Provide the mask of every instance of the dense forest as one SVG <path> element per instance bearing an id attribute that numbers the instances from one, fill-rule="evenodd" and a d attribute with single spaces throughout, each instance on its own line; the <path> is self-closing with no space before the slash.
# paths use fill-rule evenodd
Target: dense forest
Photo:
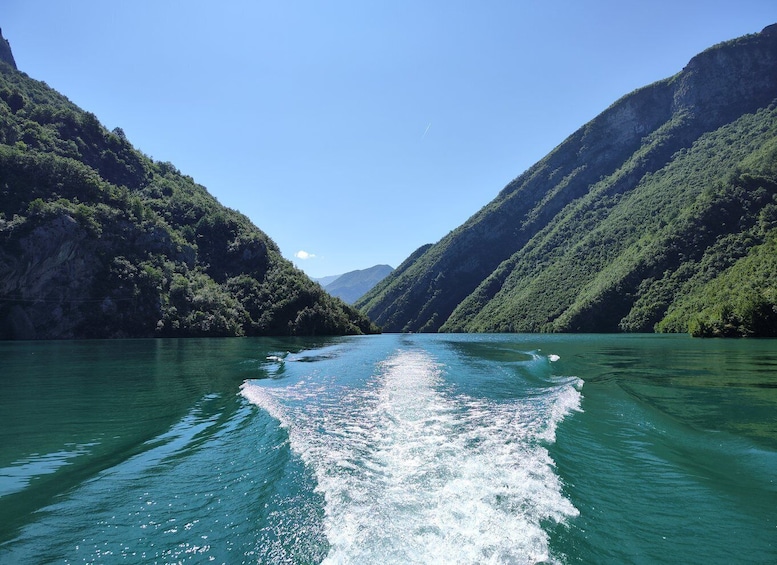
<path id="1" fill-rule="evenodd" d="M 693 58 L 680 73 L 621 98 L 503 189 L 495 199 L 438 243 L 421 248 L 356 304 L 387 331 L 514 332 L 687 332 L 699 336 L 777 336 L 777 25 L 758 33 L 717 45 Z"/>
<path id="2" fill-rule="evenodd" d="M 154 161 L 134 148 L 119 127 L 108 132 L 93 114 L 80 109 L 56 91 L 16 70 L 10 49 L 0 53 L 0 338 L 40 339 L 157 336 L 216 336 L 358 334 L 379 331 L 363 314 L 329 294 L 281 256 L 278 246 L 243 215 L 224 206 L 171 163 Z"/>

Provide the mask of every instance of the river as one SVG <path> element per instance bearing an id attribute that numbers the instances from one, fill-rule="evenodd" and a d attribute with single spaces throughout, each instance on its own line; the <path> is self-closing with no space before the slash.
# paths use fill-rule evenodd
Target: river
<path id="1" fill-rule="evenodd" d="M 777 563 L 777 340 L 702 340 L 666 335 L 388 335 L 302 339 L 239 338 L 227 339 L 1 342 L 0 351 L 0 563 L 403 563 L 645 563 Z"/>

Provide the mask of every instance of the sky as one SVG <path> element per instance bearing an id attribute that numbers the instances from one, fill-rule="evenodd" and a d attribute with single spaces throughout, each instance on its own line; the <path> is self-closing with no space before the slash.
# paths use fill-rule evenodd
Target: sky
<path id="1" fill-rule="evenodd" d="M 335 275 L 380 264 L 398 265 L 421 245 L 438 241 L 494 198 L 503 187 L 618 99 L 636 89 L 680 72 L 693 56 L 711 46 L 777 24 L 777 3 L 773 0 L 536 1 L 532 0 L 318 0 L 142 0 L 111 2 L 101 0 L 1 0 L 0 24 L 20 70 L 58 90 L 109 128 L 121 127 L 134 146 L 157 161 L 169 161 L 204 187 L 223 204 L 245 214 L 279 245 L 283 255 L 312 277 Z"/>

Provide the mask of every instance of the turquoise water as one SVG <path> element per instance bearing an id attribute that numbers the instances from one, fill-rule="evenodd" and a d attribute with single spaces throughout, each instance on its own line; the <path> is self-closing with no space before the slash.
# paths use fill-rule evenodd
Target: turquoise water
<path id="1" fill-rule="evenodd" d="M 0 563 L 777 563 L 777 340 L 693 340 L 684 336 L 450 335 L 384 335 L 310 340 L 288 339 L 146 340 L 0 343 Z"/>

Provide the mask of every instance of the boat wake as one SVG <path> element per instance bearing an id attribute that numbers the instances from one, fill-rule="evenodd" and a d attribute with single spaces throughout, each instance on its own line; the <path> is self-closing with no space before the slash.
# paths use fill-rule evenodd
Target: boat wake
<path id="1" fill-rule="evenodd" d="M 458 394 L 445 382 L 445 368 L 422 349 L 400 350 L 380 364 L 372 376 L 360 387 L 340 385 L 335 378 L 306 378 L 287 386 L 268 386 L 262 382 L 245 383 L 243 395 L 278 419 L 288 430 L 290 445 L 312 471 L 325 501 L 326 533 L 330 548 L 326 563 L 533 563 L 553 561 L 543 523 L 564 521 L 578 512 L 565 497 L 546 446 L 555 440 L 556 426 L 567 414 L 580 408 L 580 379 L 560 379 L 529 397 L 495 401 Z"/>

